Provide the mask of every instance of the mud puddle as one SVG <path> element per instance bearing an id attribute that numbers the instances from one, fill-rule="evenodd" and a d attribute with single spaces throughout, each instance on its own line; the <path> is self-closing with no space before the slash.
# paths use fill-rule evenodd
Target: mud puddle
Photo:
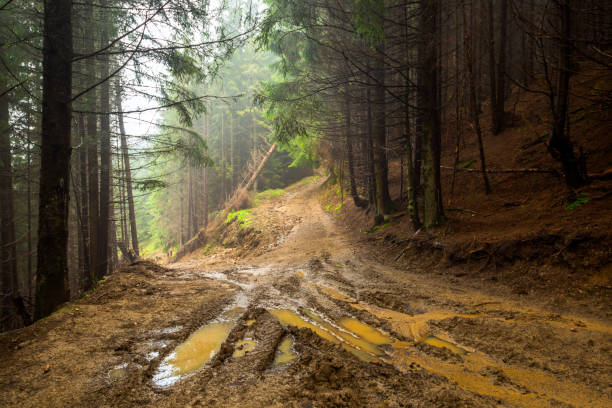
<path id="1" fill-rule="evenodd" d="M 292 362 L 297 359 L 298 356 L 294 349 L 293 350 L 294 340 L 292 336 L 287 336 L 279 343 L 272 365 L 274 367 L 282 367 Z"/>
<path id="2" fill-rule="evenodd" d="M 158 386 L 165 387 L 172 385 L 182 377 L 198 370 L 207 364 L 219 351 L 234 325 L 235 321 L 220 321 L 211 323 L 199 329 L 189 336 L 185 342 L 181 344 L 168 356 L 162 362 L 157 372 L 153 377 L 153 383 Z"/>
<path id="3" fill-rule="evenodd" d="M 235 343 L 234 347 L 234 351 L 232 357 L 237 358 L 243 357 L 249 352 L 251 352 L 256 347 L 257 343 L 255 340 L 249 339 L 245 339 Z"/>
<path id="4" fill-rule="evenodd" d="M 362 361 L 371 362 L 388 355 L 382 346 L 394 349 L 407 347 L 409 343 L 399 341 L 364 323 L 352 318 L 343 318 L 337 323 L 321 316 L 308 309 L 300 308 L 299 312 L 287 309 L 273 309 L 268 311 L 275 316 L 283 326 L 291 325 L 300 328 L 306 328 L 312 331 L 320 337 L 335 344 L 339 344 L 346 350 Z"/>

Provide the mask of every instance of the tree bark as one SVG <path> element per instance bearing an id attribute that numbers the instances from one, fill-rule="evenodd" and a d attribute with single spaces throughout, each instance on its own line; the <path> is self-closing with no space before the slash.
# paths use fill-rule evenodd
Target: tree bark
<path id="1" fill-rule="evenodd" d="M 130 230 L 132 245 L 132 247 L 137 257 L 139 256 L 139 246 L 137 230 L 135 207 L 134 203 L 132 182 L 129 151 L 127 144 L 127 139 L 124 124 L 123 116 L 120 112 L 118 119 L 120 129 L 121 147 L 125 174 L 126 188 L 130 226 Z M 116 80 L 116 105 L 119 112 L 123 111 L 122 110 L 120 86 L 120 80 Z"/>
<path id="2" fill-rule="evenodd" d="M 472 124 L 476 132 L 477 136 L 481 166 L 481 170 L 486 194 L 490 194 L 491 190 L 486 170 L 485 156 L 484 152 L 483 141 L 476 99 L 475 80 L 473 70 L 473 57 L 471 47 L 471 38 L 467 26 L 467 20 L 465 14 L 465 8 L 462 1 L 462 7 L 464 30 L 464 42 L 465 62 L 468 74 L 470 107 L 469 108 L 470 116 Z M 457 164 L 455 163 L 455 169 Z"/>
<path id="3" fill-rule="evenodd" d="M 99 180 L 97 120 L 97 116 L 91 113 L 86 116 L 87 122 L 87 164 L 88 168 L 87 172 L 89 231 L 90 263 L 89 267 L 90 275 L 87 279 L 86 287 L 95 287 L 97 271 L 99 267 L 98 256 L 98 241 L 99 199 Z M 90 30 L 87 36 L 87 52 L 91 53 L 95 51 L 95 42 L 93 32 L 95 31 L 96 23 L 94 19 L 93 7 L 93 3 L 91 0 L 87 2 L 86 17 L 89 24 Z M 87 92 L 85 104 L 88 111 L 93 112 L 97 110 L 97 90 L 95 88 Z M 96 79 L 96 66 L 95 61 L 88 61 L 86 72 L 87 77 L 93 84 Z"/>
<path id="4" fill-rule="evenodd" d="M 361 207 L 365 205 L 362 199 L 358 196 L 355 177 L 354 158 L 353 146 L 351 138 L 351 120 L 350 99 L 350 95 L 347 88 L 345 95 L 345 142 L 347 150 L 347 156 L 349 175 L 349 183 L 350 193 L 354 203 L 357 207 Z"/>
<path id="5" fill-rule="evenodd" d="M 505 113 L 505 81 L 506 71 L 507 27 L 507 0 L 500 0 L 500 38 L 499 55 L 497 67 L 496 103 L 493 113 L 495 117 L 494 122 L 494 134 L 497 134 L 504 130 L 505 125 L 504 121 Z"/>
<path id="6" fill-rule="evenodd" d="M 68 273 L 67 256 L 68 227 L 69 177 L 71 150 L 70 142 L 71 126 L 71 101 L 72 79 L 71 61 L 72 57 L 72 0 L 47 0 L 44 4 L 43 77 L 41 164 L 39 202 L 39 211 L 37 281 L 35 319 L 40 319 L 50 314 L 62 303 L 69 300 L 69 293 L 66 283 Z"/>
<path id="7" fill-rule="evenodd" d="M 90 265 L 91 267 L 89 224 L 89 217 L 87 181 L 87 157 L 85 123 L 83 114 L 79 114 L 78 119 L 78 125 L 81 141 L 81 146 L 79 149 L 80 207 L 80 234 L 81 240 L 80 244 L 83 257 L 83 267 L 81 279 L 81 289 L 86 291 L 91 289 L 91 274 Z"/>
<path id="8" fill-rule="evenodd" d="M 408 6 L 408 0 L 405 0 L 404 6 L 405 20 L 406 63 L 407 69 L 405 75 L 405 91 L 404 118 L 406 151 L 407 183 L 407 204 L 410 220 L 413 230 L 418 230 L 421 225 L 417 200 L 417 194 L 418 182 L 416 173 L 417 169 L 413 158 L 414 152 L 411 135 L 410 100 L 411 91 L 412 87 L 411 82 L 411 68 L 409 62 L 409 57 L 412 51 L 409 42 L 409 18 L 407 10 Z"/>
<path id="9" fill-rule="evenodd" d="M 586 183 L 585 169 L 581 165 L 580 160 L 575 156 L 572 144 L 566 131 L 566 120 L 568 109 L 568 103 L 571 68 L 571 13 L 570 0 L 557 0 L 561 22 L 561 28 L 559 44 L 559 63 L 557 76 L 556 93 L 553 109 L 553 124 L 548 146 L 548 150 L 555 159 L 561 162 L 567 185 L 573 188 L 578 188 Z"/>
<path id="10" fill-rule="evenodd" d="M 439 42 L 437 37 L 438 11 L 438 2 L 428 2 L 421 0 L 420 30 L 422 34 L 420 64 L 422 83 L 419 83 L 420 99 L 422 105 L 419 106 L 424 115 L 423 127 L 424 169 L 424 225 L 428 228 L 439 224 L 443 215 L 440 176 L 440 158 L 441 138 L 439 102 L 437 97 L 438 93 L 438 72 L 439 68 L 438 53 Z"/>
<path id="11" fill-rule="evenodd" d="M 0 272 L 1 278 L 0 331 L 22 327 L 14 301 L 19 295 L 19 290 L 17 270 L 16 240 L 14 216 L 13 175 L 10 139 L 11 129 L 9 118 L 9 94 L 0 95 Z M 0 80 L 6 78 L 4 70 L 0 70 Z M 2 82 L 0 89 L 8 89 L 6 85 Z"/>
<path id="12" fill-rule="evenodd" d="M 108 80 L 100 85 L 100 103 L 103 113 L 100 120 L 100 211 L 97 247 L 99 251 L 98 256 L 98 268 L 96 274 L 98 280 L 102 279 L 108 271 L 109 259 L 109 241 L 111 224 L 110 213 L 111 185 L 110 186 L 111 166 L 110 121 L 110 85 Z M 101 77 L 104 78 L 108 77 L 110 70 L 110 62 L 108 56 L 102 56 Z M 104 47 L 108 42 L 108 28 L 105 26 L 102 31 L 101 43 Z"/>
<path id="13" fill-rule="evenodd" d="M 380 222 L 384 214 L 389 213 L 392 206 L 388 188 L 386 144 L 386 129 L 385 78 L 384 49 L 381 44 L 381 49 L 376 56 L 376 67 L 374 73 L 376 80 L 375 88 L 374 115 L 374 152 L 373 150 L 376 187 L 376 215 Z"/>
<path id="14" fill-rule="evenodd" d="M 487 12 L 489 44 L 488 54 L 489 58 L 489 67 L 490 95 L 490 106 L 492 114 L 491 130 L 493 134 L 497 134 L 498 125 L 497 120 L 498 118 L 496 114 L 497 96 L 496 63 L 495 55 L 496 53 L 495 40 L 494 19 L 495 15 L 494 10 L 494 0 L 488 0 L 488 7 Z"/>

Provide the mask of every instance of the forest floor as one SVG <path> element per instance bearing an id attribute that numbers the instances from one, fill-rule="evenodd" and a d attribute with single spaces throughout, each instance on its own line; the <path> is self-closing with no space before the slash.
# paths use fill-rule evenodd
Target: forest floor
<path id="1" fill-rule="evenodd" d="M 376 242 L 385 240 L 384 230 L 381 234 L 358 233 L 350 224 L 343 224 L 322 203 L 322 179 L 312 178 L 257 206 L 246 218 L 233 220 L 216 239 L 217 247 L 209 247 L 165 268 L 143 260 L 110 276 L 97 290 L 31 326 L 0 336 L 0 406 L 39 407 L 184 407 L 361 407 L 612 407 L 612 373 L 610 369 L 612 337 L 609 297 L 565 297 L 561 290 L 544 297 L 537 293 L 517 293 L 513 288 L 488 280 L 461 279 L 429 264 L 393 265 L 397 259 Z"/>

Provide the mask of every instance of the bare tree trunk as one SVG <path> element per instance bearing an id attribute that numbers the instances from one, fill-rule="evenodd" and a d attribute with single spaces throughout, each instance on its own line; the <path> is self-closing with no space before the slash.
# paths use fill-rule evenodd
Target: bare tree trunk
<path id="1" fill-rule="evenodd" d="M 101 86 L 101 99 L 100 103 L 103 113 L 100 119 L 100 133 L 101 137 L 100 146 L 100 212 L 97 247 L 99 251 L 98 255 L 99 265 L 96 275 L 97 279 L 102 279 L 108 271 L 109 255 L 110 219 L 110 203 L 111 191 L 110 178 L 112 165 L 111 160 L 110 129 L 110 86 L 109 81 L 105 81 Z M 110 65 L 109 56 L 103 56 L 101 74 L 102 79 L 108 77 L 110 69 Z M 107 27 L 103 27 L 101 43 L 104 47 L 108 42 L 108 36 Z"/>
<path id="2" fill-rule="evenodd" d="M 376 206 L 376 192 L 377 190 L 375 174 L 374 155 L 373 126 L 371 92 L 371 87 L 367 85 L 367 96 L 366 100 L 367 118 L 367 143 L 368 175 L 368 197 L 370 205 Z"/>
<path id="3" fill-rule="evenodd" d="M 496 114 L 497 96 L 496 65 L 495 55 L 496 53 L 495 41 L 494 18 L 495 15 L 494 10 L 494 0 L 488 0 L 488 25 L 489 47 L 488 51 L 489 59 L 489 70 L 490 92 L 490 104 L 492 115 L 491 130 L 493 134 L 497 134 L 498 125 L 497 120 L 498 118 Z"/>
<path id="4" fill-rule="evenodd" d="M 388 187 L 386 149 L 386 131 L 385 76 L 384 53 L 384 48 L 376 56 L 377 60 L 374 74 L 376 77 L 374 115 L 374 152 L 373 150 L 376 186 L 376 212 L 377 222 L 381 222 L 384 215 L 390 212 L 392 206 Z"/>
<path id="5" fill-rule="evenodd" d="M 365 204 L 358 195 L 357 190 L 355 176 L 354 161 L 353 144 L 351 134 L 351 120 L 350 99 L 350 95 L 347 88 L 345 95 L 345 142 L 347 150 L 347 158 L 348 162 L 350 193 L 355 205 L 362 208 Z"/>
<path id="6" fill-rule="evenodd" d="M 221 143 L 220 150 L 221 172 L 221 197 L 220 202 L 223 203 L 227 200 L 226 176 L 226 171 L 225 154 L 224 149 L 225 151 L 224 127 L 224 113 L 221 109 Z"/>
<path id="7" fill-rule="evenodd" d="M 68 272 L 67 255 L 68 227 L 69 177 L 71 151 L 70 140 L 71 127 L 72 55 L 72 0 L 67 0 L 45 1 L 44 16 L 43 64 L 43 86 L 42 125 L 38 244 L 37 281 L 35 319 L 43 318 L 53 312 L 57 306 L 69 299 L 69 293 L 66 282 Z"/>
<path id="8" fill-rule="evenodd" d="M 123 115 L 119 113 L 118 120 L 120 129 L 121 145 L 126 182 L 126 189 L 128 201 L 128 206 L 130 225 L 130 229 L 132 244 L 136 256 L 139 256 L 139 244 L 137 231 L 136 216 L 134 203 L 132 182 L 130 161 L 129 150 L 127 144 L 127 139 L 124 124 Z M 122 109 L 120 87 L 120 83 L 119 79 L 116 83 L 116 103 L 118 111 L 121 113 Z"/>
<path id="9" fill-rule="evenodd" d="M 465 9 L 462 2 L 462 7 L 464 27 L 464 42 L 465 62 L 468 73 L 470 106 L 469 109 L 472 123 L 477 135 L 482 175 L 486 194 L 490 194 L 491 190 L 486 171 L 486 167 L 482 135 L 476 99 L 475 84 L 475 80 L 473 72 L 473 59 L 471 47 L 471 40 L 470 31 L 468 31 L 466 22 Z"/>
<path id="10" fill-rule="evenodd" d="M 208 167 L 204 167 L 203 172 L 204 170 L 203 179 L 203 199 L 204 203 L 203 208 L 203 224 L 204 228 L 208 228 L 208 218 L 209 208 L 208 201 L 209 203 L 208 190 Z M 204 137 L 207 143 L 210 140 L 209 135 L 209 123 L 208 121 L 209 119 L 207 114 L 204 118 Z"/>
<path id="11" fill-rule="evenodd" d="M 88 201 L 90 262 L 89 269 L 90 273 L 86 287 L 91 288 L 96 284 L 96 276 L 99 265 L 98 258 L 98 241 L 99 203 L 99 172 L 97 143 L 97 115 L 90 113 L 87 117 L 87 153 L 88 179 L 87 183 L 88 191 Z M 95 31 L 96 23 L 94 19 L 93 4 L 93 0 L 87 0 L 86 17 L 91 31 L 87 37 L 87 52 L 92 53 L 95 51 L 95 42 L 93 32 Z M 91 112 L 96 111 L 97 101 L 97 90 L 94 88 L 85 95 L 87 110 Z M 86 76 L 92 84 L 96 79 L 96 62 L 92 60 L 87 62 Z"/>
<path id="12" fill-rule="evenodd" d="M 24 324 L 19 320 L 19 313 L 14 302 L 19 296 L 19 287 L 17 270 L 16 240 L 14 214 L 13 183 L 13 175 L 10 138 L 11 128 L 9 121 L 9 94 L 0 95 L 0 273 L 1 277 L 0 332 L 20 327 Z M 4 70 L 0 70 L 0 80 L 6 78 Z M 0 89 L 8 89 L 6 85 L 2 82 Z"/>
<path id="13" fill-rule="evenodd" d="M 424 112 L 423 130 L 424 156 L 424 224 L 428 228 L 439 224 L 443 215 L 441 199 L 440 170 L 440 159 L 441 137 L 439 100 L 437 96 L 439 84 L 438 77 L 439 64 L 438 55 L 439 40 L 437 27 L 438 21 L 438 2 L 427 2 L 421 0 L 421 12 L 420 31 L 424 37 L 421 42 L 420 66 L 422 83 L 419 83 L 420 99 L 423 104 L 419 106 Z"/>
<path id="14" fill-rule="evenodd" d="M 417 200 L 417 193 L 418 185 L 415 162 L 413 158 L 414 153 L 411 135 L 410 101 L 411 89 L 411 74 L 410 59 L 411 51 L 409 43 L 409 32 L 408 0 L 405 0 L 404 5 L 405 21 L 406 61 L 407 69 L 405 75 L 405 90 L 404 117 L 406 151 L 407 183 L 407 203 L 410 220 L 412 226 L 415 231 L 419 229 L 421 225 Z"/>
<path id="15" fill-rule="evenodd" d="M 506 70 L 507 26 L 507 0 L 500 0 L 500 38 L 499 57 L 497 67 L 496 103 L 493 111 L 494 119 L 494 134 L 497 134 L 504 130 L 505 125 L 504 121 L 505 111 L 505 82 Z"/>
<path id="16" fill-rule="evenodd" d="M 90 289 L 91 279 L 89 279 L 91 272 L 90 268 L 89 223 L 89 218 L 87 198 L 87 167 L 86 134 L 85 123 L 83 114 L 79 114 L 78 119 L 78 127 L 80 135 L 81 145 L 79 152 L 79 171 L 80 191 L 78 192 L 80 196 L 80 209 L 79 213 L 80 223 L 80 242 L 83 259 L 82 272 L 80 279 L 80 289 L 86 291 Z"/>
<path id="17" fill-rule="evenodd" d="M 553 109 L 553 124 L 548 146 L 548 150 L 555 159 L 561 162 L 567 185 L 573 188 L 578 188 L 586 183 L 585 170 L 580 162 L 580 158 L 576 158 L 574 153 L 573 146 L 566 131 L 566 120 L 568 109 L 568 103 L 571 68 L 571 13 L 570 0 L 558 0 L 557 2 L 561 19 L 561 28 L 559 44 L 559 64 L 557 76 L 556 93 Z"/>

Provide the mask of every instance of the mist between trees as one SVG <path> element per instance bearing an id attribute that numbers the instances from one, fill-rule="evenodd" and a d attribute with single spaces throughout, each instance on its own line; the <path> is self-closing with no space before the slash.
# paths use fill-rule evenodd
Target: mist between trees
<path id="1" fill-rule="evenodd" d="M 8 331 L 46 316 L 64 302 L 94 288 L 105 275 L 141 255 L 174 251 L 206 225 L 253 169 L 253 161 L 277 142 L 282 148 L 272 156 L 257 179 L 256 189 L 282 187 L 322 164 L 346 184 L 348 194 L 378 222 L 400 205 L 407 208 L 414 229 L 434 227 L 444 220 L 440 171 L 458 171 L 461 146 L 470 138 L 479 144 L 478 168 L 484 192 L 494 191 L 487 178 L 486 135 L 502 133 L 512 120 L 511 92 L 514 88 L 540 95 L 548 101 L 551 126 L 545 140 L 566 185 L 576 189 L 589 181 L 586 158 L 571 140 L 568 99 L 582 63 L 607 71 L 611 65 L 612 6 L 609 1 L 474 0 L 227 1 L 187 0 L 93 1 L 46 1 L 6 0 L 0 5 L 0 269 L 2 294 L 0 328 Z M 388 184 L 388 162 L 400 158 L 402 165 L 401 202 L 391 202 Z M 442 148 L 456 151 L 455 165 L 446 170 L 439 165 Z M 592 104 L 610 104 L 610 95 L 592 92 Z M 492 119 L 485 124 L 480 117 L 488 111 Z"/>

